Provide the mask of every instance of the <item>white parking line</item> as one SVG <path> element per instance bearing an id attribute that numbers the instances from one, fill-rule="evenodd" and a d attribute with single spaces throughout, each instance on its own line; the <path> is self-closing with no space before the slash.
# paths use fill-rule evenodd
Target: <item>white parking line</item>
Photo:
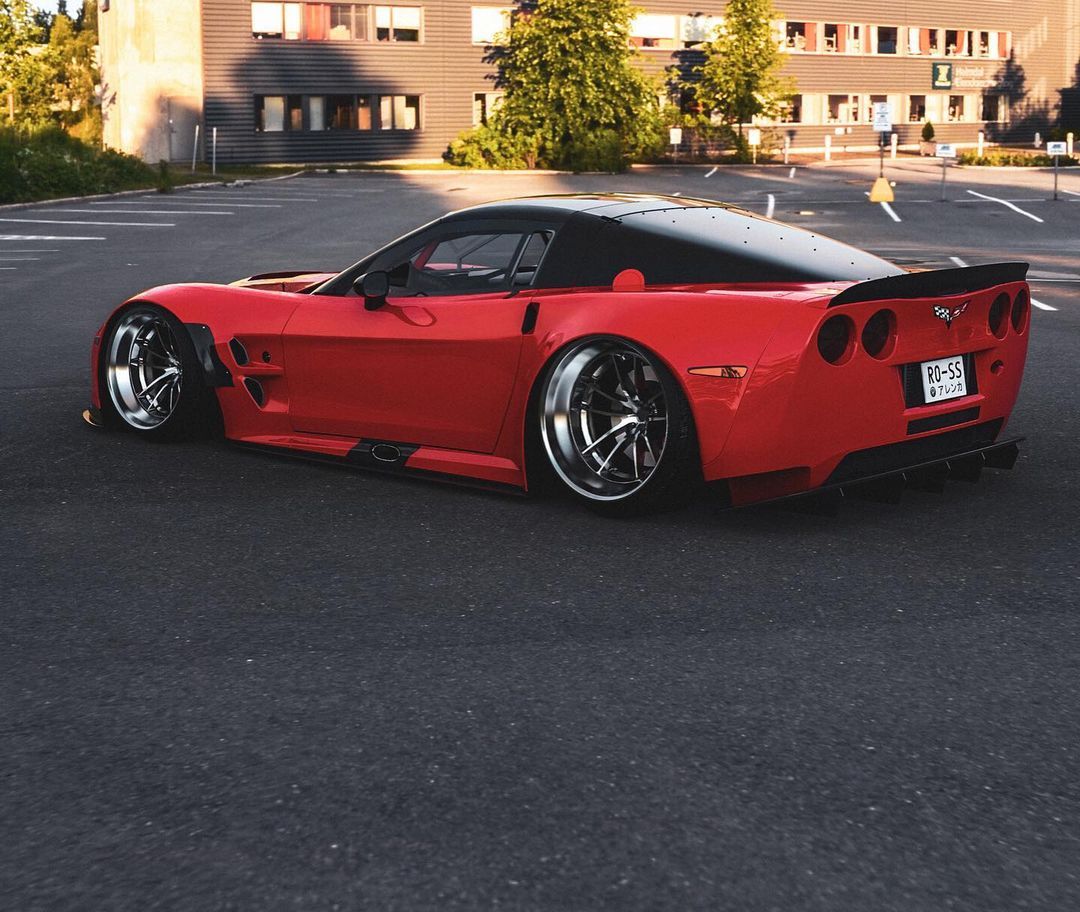
<path id="1" fill-rule="evenodd" d="M 175 223 L 144 223 L 122 222 L 77 221 L 65 220 L 35 219 L 22 219 L 0 218 L 0 222 L 11 223 L 78 225 L 137 227 L 175 227 Z"/>
<path id="2" fill-rule="evenodd" d="M 1010 201 L 980 193 L 976 191 L 968 189 L 966 192 L 976 197 L 1001 204 L 1014 211 L 1038 223 L 1044 223 L 1043 219 L 1020 208 Z"/>
<path id="3" fill-rule="evenodd" d="M 794 179 L 796 171 L 796 167 L 791 167 L 789 173 L 788 178 L 790 179 Z"/>
<path id="4" fill-rule="evenodd" d="M 0 267 L 0 271 L 17 271 L 17 267 Z"/>
<path id="5" fill-rule="evenodd" d="M 108 240 L 104 237 L 84 236 L 19 235 L 0 235 L 0 241 L 103 241 Z M 51 252 L 59 252 L 57 251 L 48 251 Z"/>
<path id="6" fill-rule="evenodd" d="M 1076 196 L 1080 197 L 1080 192 L 1066 189 L 1062 189 L 1062 193 L 1063 192 L 1067 194 Z"/>
<path id="7" fill-rule="evenodd" d="M 0 262 L 8 262 L 31 261 L 40 261 L 42 257 L 14 257 L 0 256 Z"/>
<path id="8" fill-rule="evenodd" d="M 233 195 L 225 196 L 220 194 L 216 191 L 208 190 L 206 191 L 192 191 L 193 195 L 203 198 L 211 196 L 224 202 L 236 201 L 275 202 L 319 202 L 318 198 L 286 197 L 267 197 L 231 196 Z"/>
<path id="9" fill-rule="evenodd" d="M 775 195 L 771 193 L 767 195 L 767 204 L 766 217 L 771 219 L 773 217 L 775 209 Z"/>
<path id="10" fill-rule="evenodd" d="M 709 178 L 715 174 L 718 170 L 718 166 L 714 166 L 710 171 L 705 174 L 705 178 Z"/>
<path id="11" fill-rule="evenodd" d="M 1057 311 L 1058 308 L 1030 298 L 1032 305 L 1039 309 L 1047 311 Z M 949 259 L 960 267 L 966 267 L 968 264 L 960 258 L 955 256 L 950 256 Z"/>
<path id="12" fill-rule="evenodd" d="M 890 217 L 895 222 L 901 222 L 902 220 L 900 216 L 894 211 L 889 203 L 883 201 L 879 203 L 882 208 Z M 870 196 L 869 192 L 864 191 L 864 195 L 868 197 Z"/>
<path id="13" fill-rule="evenodd" d="M 169 205 L 176 205 L 198 207 L 208 207 L 213 208 L 225 205 L 231 208 L 283 208 L 282 204 L 263 204 L 235 203 L 223 201 L 219 203 L 206 203 L 175 200 L 177 201 L 170 201 Z M 111 207 L 119 205 L 129 205 L 144 202 L 140 200 L 133 200 L 123 204 L 111 203 L 91 203 L 90 205 L 94 206 Z M 108 208 L 102 211 L 119 211 L 111 208 Z M 144 201 L 149 205 L 152 201 Z"/>
<path id="14" fill-rule="evenodd" d="M 129 209 L 108 209 L 109 213 L 126 214 L 177 215 L 186 214 L 220 216 L 234 216 L 235 212 L 196 210 L 151 210 Z M 85 209 L 50 209 L 44 211 L 44 214 L 62 213 L 67 214 L 75 214 L 79 213 L 100 215 L 103 210 Z"/>

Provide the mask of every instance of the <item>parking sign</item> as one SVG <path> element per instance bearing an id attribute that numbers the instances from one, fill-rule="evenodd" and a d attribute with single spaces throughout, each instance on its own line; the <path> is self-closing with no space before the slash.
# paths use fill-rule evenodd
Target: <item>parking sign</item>
<path id="1" fill-rule="evenodd" d="M 1063 155 L 1067 155 L 1067 143 L 1063 141 L 1054 141 L 1052 142 L 1048 142 L 1046 148 L 1047 154 L 1052 156 Z"/>

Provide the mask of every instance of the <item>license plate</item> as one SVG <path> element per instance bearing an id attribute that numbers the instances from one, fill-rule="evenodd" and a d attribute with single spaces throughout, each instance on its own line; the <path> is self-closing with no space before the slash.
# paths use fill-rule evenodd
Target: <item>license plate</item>
<path id="1" fill-rule="evenodd" d="M 924 400 L 926 404 L 967 396 L 967 379 L 965 375 L 963 355 L 946 358 L 921 363 L 920 367 L 924 393 Z"/>

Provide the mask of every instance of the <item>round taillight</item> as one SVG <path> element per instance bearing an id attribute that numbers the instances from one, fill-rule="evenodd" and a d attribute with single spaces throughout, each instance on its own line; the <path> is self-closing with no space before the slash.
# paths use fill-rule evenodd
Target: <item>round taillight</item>
<path id="1" fill-rule="evenodd" d="M 1009 312 L 1010 304 L 1009 296 L 1003 292 L 995 298 L 990 308 L 988 319 L 988 326 L 994 336 L 1001 339 L 1006 335 L 1008 327 L 1007 316 Z"/>
<path id="2" fill-rule="evenodd" d="M 1030 309 L 1029 302 L 1029 296 L 1026 290 L 1021 289 L 1017 294 L 1013 302 L 1011 312 L 1011 322 L 1014 329 L 1017 333 L 1022 333 L 1026 328 Z"/>
<path id="3" fill-rule="evenodd" d="M 818 349 L 823 359 L 832 364 L 842 364 L 850 357 L 853 347 L 854 325 L 850 318 L 838 315 L 830 318 L 823 323 L 818 332 L 817 343 Z"/>
<path id="4" fill-rule="evenodd" d="M 896 338 L 896 316 L 891 310 L 883 309 L 875 313 L 865 324 L 861 336 L 862 347 L 870 356 L 879 359 L 887 357 L 894 347 Z"/>

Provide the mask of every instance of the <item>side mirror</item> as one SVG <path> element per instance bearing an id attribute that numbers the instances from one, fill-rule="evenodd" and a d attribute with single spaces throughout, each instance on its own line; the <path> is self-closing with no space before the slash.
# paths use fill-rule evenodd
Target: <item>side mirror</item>
<path id="1" fill-rule="evenodd" d="M 381 271 L 374 271 L 365 274 L 357 279 L 353 286 L 358 295 L 363 296 L 366 310 L 375 310 L 385 305 L 390 286 L 388 273 Z"/>

